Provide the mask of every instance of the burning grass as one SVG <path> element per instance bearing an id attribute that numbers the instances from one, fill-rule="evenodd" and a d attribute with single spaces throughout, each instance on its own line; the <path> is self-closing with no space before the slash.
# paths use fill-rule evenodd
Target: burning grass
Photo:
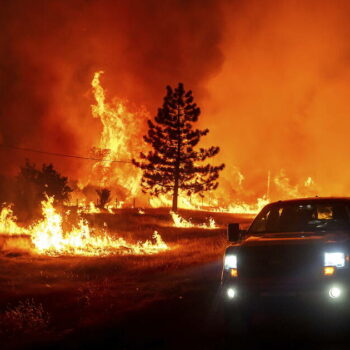
<path id="1" fill-rule="evenodd" d="M 174 226 L 177 227 L 182 227 L 187 228 L 196 227 L 206 229 L 216 229 L 217 227 L 215 221 L 212 217 L 209 217 L 208 222 L 208 223 L 197 224 L 192 223 L 191 219 L 187 219 L 187 220 L 184 218 L 179 214 L 172 211 L 170 213 L 174 222 Z"/>
<path id="2" fill-rule="evenodd" d="M 115 254 L 154 254 L 169 249 L 167 245 L 162 239 L 158 232 L 154 231 L 152 235 L 152 240 L 148 240 L 141 242 L 131 243 L 120 237 L 112 237 L 107 230 L 107 224 L 97 230 L 93 230 L 90 226 L 87 220 L 82 217 L 78 211 L 78 221 L 76 225 L 72 224 L 69 230 L 64 229 L 63 215 L 59 213 L 53 205 L 54 201 L 54 197 L 48 197 L 42 203 L 42 213 L 43 219 L 32 225 L 22 228 L 17 225 L 16 218 L 13 214 L 9 206 L 5 206 L 0 213 L 0 228 L 6 234 L 10 236 L 22 234 L 27 235 L 32 244 L 28 246 L 33 253 L 55 256 L 66 255 L 101 256 Z M 67 210 L 65 214 L 69 216 L 71 210 Z"/>

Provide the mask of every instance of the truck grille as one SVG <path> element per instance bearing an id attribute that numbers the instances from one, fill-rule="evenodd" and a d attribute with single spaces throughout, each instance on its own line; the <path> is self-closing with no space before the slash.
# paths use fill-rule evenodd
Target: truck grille
<path id="1" fill-rule="evenodd" d="M 306 247 L 301 245 L 295 246 L 275 246 L 264 246 L 242 247 L 238 258 L 239 263 L 238 270 L 241 279 L 252 279 L 277 280 L 280 282 L 292 282 L 303 281 L 318 278 L 322 270 L 322 257 L 319 250 L 314 247 Z"/>

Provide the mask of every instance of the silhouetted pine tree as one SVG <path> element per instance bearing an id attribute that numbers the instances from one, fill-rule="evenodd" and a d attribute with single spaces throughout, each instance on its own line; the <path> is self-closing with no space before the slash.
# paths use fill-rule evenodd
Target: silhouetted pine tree
<path id="1" fill-rule="evenodd" d="M 199 148 L 199 150 L 194 149 L 198 144 L 202 136 L 206 135 L 210 130 L 206 130 L 193 129 L 193 124 L 197 121 L 201 111 L 193 101 L 192 90 L 185 92 L 183 84 L 179 83 L 178 87 L 173 90 L 169 85 L 167 89 L 167 93 L 164 99 L 163 107 L 159 109 L 154 121 L 148 120 L 149 131 L 144 140 L 154 148 L 148 154 L 140 153 L 141 161 L 132 160 L 135 165 L 143 170 L 142 184 L 143 192 L 147 192 L 154 196 L 171 192 L 173 195 L 172 210 L 177 211 L 179 190 L 189 195 L 215 189 L 218 185 L 219 172 L 224 168 L 224 164 L 213 166 L 209 164 L 201 165 L 201 162 L 218 154 L 220 147 L 211 147 L 207 149 Z"/>

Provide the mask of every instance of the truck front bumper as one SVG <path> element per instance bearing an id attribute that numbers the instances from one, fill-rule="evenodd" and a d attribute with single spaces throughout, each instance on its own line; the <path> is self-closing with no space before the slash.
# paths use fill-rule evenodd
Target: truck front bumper
<path id="1" fill-rule="evenodd" d="M 263 302 L 271 300 L 300 301 L 306 302 L 312 304 L 350 304 L 350 284 L 348 280 L 339 276 L 335 276 L 331 278 L 321 278 L 317 280 L 309 281 L 305 281 L 297 283 L 290 283 L 275 281 L 267 281 L 263 282 L 253 281 L 244 281 L 236 279 L 229 279 L 222 283 L 222 297 L 230 303 L 252 303 Z"/>

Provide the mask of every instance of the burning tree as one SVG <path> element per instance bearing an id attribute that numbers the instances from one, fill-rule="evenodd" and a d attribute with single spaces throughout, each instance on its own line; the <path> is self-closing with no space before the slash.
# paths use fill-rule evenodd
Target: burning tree
<path id="1" fill-rule="evenodd" d="M 146 154 L 140 152 L 140 157 L 144 162 L 133 159 L 134 165 L 144 170 L 141 182 L 143 192 L 156 196 L 163 194 L 172 193 L 172 210 L 177 211 L 179 190 L 189 195 L 197 193 L 201 195 L 205 191 L 217 189 L 219 173 L 224 167 L 224 163 L 218 166 L 207 165 L 200 165 L 203 161 L 218 154 L 220 147 L 211 147 L 207 149 L 200 148 L 198 151 L 194 149 L 198 144 L 202 136 L 208 135 L 209 129 L 200 130 L 193 128 L 193 124 L 197 121 L 201 111 L 193 101 L 192 91 L 185 91 L 183 84 L 179 83 L 178 87 L 173 90 L 169 85 L 167 91 L 162 108 L 159 109 L 154 121 L 148 120 L 149 132 L 144 137 L 145 142 L 151 145 L 153 149 Z"/>

